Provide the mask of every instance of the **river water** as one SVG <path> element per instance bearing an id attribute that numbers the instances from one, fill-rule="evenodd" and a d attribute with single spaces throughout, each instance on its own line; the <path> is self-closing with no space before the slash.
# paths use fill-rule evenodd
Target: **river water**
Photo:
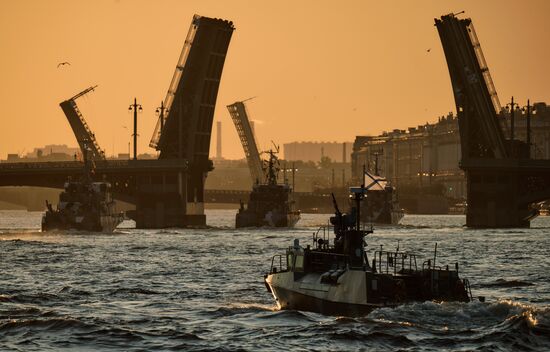
<path id="1" fill-rule="evenodd" d="M 438 264 L 459 262 L 462 277 L 470 279 L 474 296 L 486 296 L 486 302 L 460 303 L 427 302 L 403 305 L 394 309 L 378 309 L 363 317 L 354 318 L 329 316 L 299 311 L 279 311 L 263 283 L 263 275 L 269 268 L 272 255 L 283 252 L 296 237 L 305 245 L 311 240 L 312 232 L 327 221 L 328 215 L 305 214 L 295 230 L 234 229 L 234 210 L 212 210 L 207 212 L 209 229 L 136 230 L 131 222 L 124 222 L 113 235 L 78 232 L 39 233 L 40 212 L 0 211 L 0 350 L 39 351 L 77 350 L 82 351 L 112 350 L 133 351 L 181 350 L 190 351 L 276 350 L 463 351 L 550 351 L 550 217 L 542 217 L 535 220 L 531 229 L 491 230 L 472 230 L 464 228 L 465 218 L 461 216 L 406 216 L 401 226 L 377 228 L 368 238 L 370 254 L 381 245 L 386 249 L 395 248 L 399 240 L 400 249 L 414 252 L 427 258 L 432 256 L 434 244 L 438 243 Z"/>

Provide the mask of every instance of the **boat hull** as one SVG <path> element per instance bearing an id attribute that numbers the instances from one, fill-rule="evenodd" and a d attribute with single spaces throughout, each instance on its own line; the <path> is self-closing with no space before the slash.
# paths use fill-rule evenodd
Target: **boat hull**
<path id="1" fill-rule="evenodd" d="M 357 304 L 342 302 L 338 302 L 313 296 L 304 292 L 299 292 L 276 286 L 270 286 L 273 295 L 280 309 L 298 310 L 315 312 L 327 315 L 361 316 L 368 314 L 374 309 L 382 307 L 381 305 L 369 304 Z"/>
<path id="2" fill-rule="evenodd" d="M 367 314 L 374 309 L 387 306 L 395 306 L 395 304 L 373 303 L 367 303 L 366 280 L 365 271 L 346 271 L 332 284 L 323 283 L 321 275 L 316 273 L 305 274 L 295 281 L 296 275 L 292 272 L 285 272 L 269 274 L 265 278 L 266 285 L 276 301 L 280 309 L 285 309 L 309 311 L 330 315 L 343 315 L 354 316 Z"/>
<path id="3" fill-rule="evenodd" d="M 398 207 L 397 209 L 393 209 L 389 210 L 387 209 L 380 211 L 372 211 L 364 214 L 361 219 L 363 223 L 373 224 L 392 225 L 398 225 L 404 216 L 404 211 Z"/>
<path id="4" fill-rule="evenodd" d="M 57 230 L 74 230 L 96 232 L 103 232 L 108 233 L 113 232 L 116 228 L 123 220 L 122 214 L 110 215 L 103 215 L 98 218 L 93 219 L 84 217 L 77 217 L 69 219 L 63 217 L 57 212 L 52 213 L 48 212 L 42 216 L 41 231 L 43 232 Z"/>
<path id="5" fill-rule="evenodd" d="M 456 285 L 460 280 L 456 278 L 447 270 L 432 271 L 430 275 L 402 275 L 380 274 L 359 270 L 340 269 L 322 273 L 310 273 L 287 271 L 270 273 L 265 276 L 265 284 L 275 299 L 280 309 L 286 309 L 310 311 L 330 315 L 338 315 L 355 316 L 368 314 L 374 309 L 384 307 L 393 307 L 406 302 L 420 302 L 428 300 L 462 301 L 468 302 L 469 298 L 464 288 Z M 438 288 L 438 292 L 430 292 L 426 291 L 428 284 Z"/>
<path id="6" fill-rule="evenodd" d="M 300 220 L 300 212 L 292 212 L 284 214 L 274 211 L 268 211 L 265 215 L 256 213 L 248 210 L 240 211 L 236 216 L 236 228 L 249 227 L 261 227 L 265 226 L 270 227 L 294 227 L 296 223 Z"/>

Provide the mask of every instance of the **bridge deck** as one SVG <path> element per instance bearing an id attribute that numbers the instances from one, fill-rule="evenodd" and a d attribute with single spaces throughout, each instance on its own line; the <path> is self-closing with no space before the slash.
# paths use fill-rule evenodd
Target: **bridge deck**
<path id="1" fill-rule="evenodd" d="M 464 169 L 485 169 L 490 168 L 506 170 L 523 171 L 531 172 L 534 171 L 541 171 L 550 172 L 550 160 L 544 159 L 516 159 L 512 158 L 500 159 L 478 159 L 470 158 L 468 159 L 464 159 L 460 162 L 460 166 Z"/>

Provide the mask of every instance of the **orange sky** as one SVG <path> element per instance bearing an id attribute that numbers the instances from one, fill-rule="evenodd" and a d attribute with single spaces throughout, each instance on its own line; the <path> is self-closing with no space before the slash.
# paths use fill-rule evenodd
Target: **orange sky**
<path id="1" fill-rule="evenodd" d="M 455 109 L 447 68 L 433 19 L 447 13 L 464 10 L 473 20 L 502 104 L 513 94 L 522 104 L 526 99 L 550 102 L 550 0 L 513 1 L 497 0 L 472 1 L 418 0 L 297 1 L 293 0 L 264 1 L 208 0 L 187 1 L 27 0 L 0 0 L 0 117 L 0 158 L 5 159 L 7 153 L 25 153 L 37 146 L 63 143 L 76 146 L 75 138 L 58 104 L 90 85 L 99 84 L 97 91 L 77 101 L 106 154 L 127 152 L 130 138 L 131 116 L 126 109 L 136 95 L 145 110 L 139 117 L 139 152 L 152 152 L 148 145 L 157 118 L 153 112 L 164 97 L 193 14 L 232 20 L 236 26 L 222 77 L 215 117 L 223 122 L 223 155 L 227 158 L 241 158 L 243 153 L 225 105 L 256 95 L 248 105 L 253 118 L 260 121 L 256 129 L 261 146 L 268 147 L 271 139 L 281 144 L 292 141 L 352 141 L 356 136 L 422 124 Z M 68 60 L 72 65 L 57 69 L 57 63 Z"/>

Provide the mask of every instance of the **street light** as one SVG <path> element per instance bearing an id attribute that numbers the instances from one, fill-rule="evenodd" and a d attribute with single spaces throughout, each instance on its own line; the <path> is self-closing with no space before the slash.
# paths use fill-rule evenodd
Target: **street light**
<path id="1" fill-rule="evenodd" d="M 514 102 L 514 100 L 513 95 L 511 98 L 511 102 L 507 104 L 506 105 L 505 107 L 506 111 L 510 111 L 511 117 L 510 123 L 511 129 L 511 134 L 510 139 L 513 140 L 514 138 L 514 129 L 515 125 L 514 114 L 514 110 L 515 110 L 519 108 L 517 103 Z"/>
<path id="2" fill-rule="evenodd" d="M 137 114 L 139 110 L 140 114 L 143 110 L 141 104 L 138 104 L 136 98 L 134 98 L 134 103 L 130 105 L 128 110 L 131 111 L 133 108 L 134 114 L 134 131 L 133 135 L 134 139 L 134 160 L 137 160 Z"/>
<path id="3" fill-rule="evenodd" d="M 161 103 L 160 107 L 157 107 L 155 113 L 158 117 L 159 115 L 160 123 L 160 132 L 161 134 L 164 126 L 165 113 L 166 114 L 168 114 L 168 110 L 164 105 L 162 100 Z"/>
<path id="4" fill-rule="evenodd" d="M 522 111 L 526 112 L 527 116 L 526 117 L 526 141 L 528 149 L 528 158 L 530 158 L 531 146 L 531 113 L 536 113 L 536 109 L 535 109 L 530 105 L 530 101 L 528 98 L 527 105 L 522 108 Z"/>

